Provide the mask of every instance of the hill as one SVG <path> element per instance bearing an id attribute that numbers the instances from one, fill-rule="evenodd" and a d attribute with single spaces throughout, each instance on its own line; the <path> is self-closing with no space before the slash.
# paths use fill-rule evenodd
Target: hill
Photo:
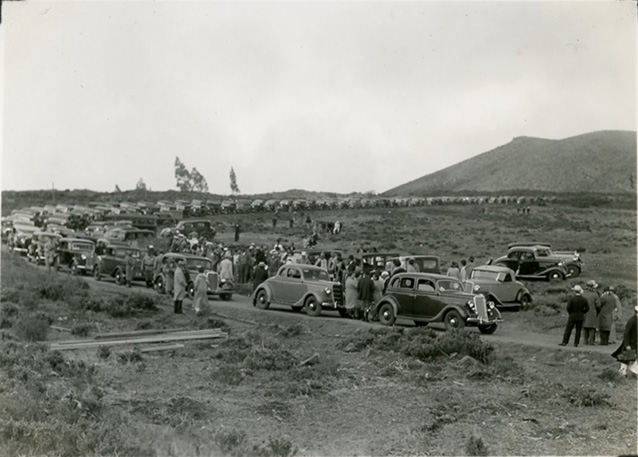
<path id="1" fill-rule="evenodd" d="M 444 169 L 386 191 L 384 196 L 411 195 L 417 196 L 461 192 L 474 192 L 497 193 L 513 191 L 527 191 L 551 193 L 571 193 L 606 194 L 635 193 L 636 169 L 636 131 L 599 131 L 559 140 L 525 137 L 516 137 L 509 143 Z"/>

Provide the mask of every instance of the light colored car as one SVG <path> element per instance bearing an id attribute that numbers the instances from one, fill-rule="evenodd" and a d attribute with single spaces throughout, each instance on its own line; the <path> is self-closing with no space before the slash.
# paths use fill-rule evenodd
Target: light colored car
<path id="1" fill-rule="evenodd" d="M 260 284 L 252 294 L 253 304 L 260 309 L 266 309 L 273 303 L 291 306 L 295 312 L 304 309 L 309 316 L 320 316 L 322 309 L 338 311 L 342 316 L 346 316 L 341 284 L 330 280 L 328 272 L 324 269 L 306 264 L 287 264 L 279 268 L 277 274 Z"/>
<path id="2" fill-rule="evenodd" d="M 505 267 L 492 265 L 476 266 L 472 271 L 470 277 L 464 284 L 465 292 L 478 293 L 483 294 L 488 301 L 492 301 L 498 306 L 503 306 L 514 305 L 523 308 L 527 307 L 532 300 L 531 292 L 520 282 L 516 280 L 515 273 L 510 269 Z"/>

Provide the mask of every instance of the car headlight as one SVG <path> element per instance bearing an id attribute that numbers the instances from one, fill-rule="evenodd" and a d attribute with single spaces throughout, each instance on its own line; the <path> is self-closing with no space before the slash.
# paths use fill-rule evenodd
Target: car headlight
<path id="1" fill-rule="evenodd" d="M 326 295 L 331 295 L 332 291 L 330 288 L 326 287 L 325 289 L 324 287 L 324 291 Z"/>
<path id="2" fill-rule="evenodd" d="M 565 265 L 563 261 L 559 261 L 558 264 L 560 266 L 564 266 Z"/>
<path id="3" fill-rule="evenodd" d="M 85 254 L 81 254 L 81 259 L 86 260 L 87 258 Z"/>
<path id="4" fill-rule="evenodd" d="M 474 292 L 476 292 L 480 291 L 480 285 L 474 285 Z"/>
<path id="5" fill-rule="evenodd" d="M 223 278 L 225 279 L 221 279 L 220 282 L 221 283 L 226 283 L 227 281 L 227 279 Z"/>
<path id="6" fill-rule="evenodd" d="M 493 310 L 495 307 L 495 306 L 494 302 L 490 301 L 487 304 L 487 306 L 489 310 Z"/>
<path id="7" fill-rule="evenodd" d="M 473 300 L 469 300 L 466 304 L 470 309 L 471 310 L 475 312 L 476 310 L 475 304 L 474 304 Z"/>

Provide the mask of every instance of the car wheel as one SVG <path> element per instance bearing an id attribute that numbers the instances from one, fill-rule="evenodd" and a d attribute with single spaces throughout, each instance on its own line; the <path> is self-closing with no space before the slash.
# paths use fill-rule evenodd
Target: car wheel
<path id="1" fill-rule="evenodd" d="M 302 306 L 293 306 L 291 307 L 292 311 L 297 312 L 298 312 L 302 311 L 304 307 Z"/>
<path id="2" fill-rule="evenodd" d="M 119 269 L 117 269 L 115 273 L 115 280 L 118 285 L 124 285 L 126 282 L 126 278 L 124 273 Z"/>
<path id="3" fill-rule="evenodd" d="M 426 327 L 428 324 L 428 322 L 416 321 L 414 321 L 415 326 L 418 327 Z"/>
<path id="4" fill-rule="evenodd" d="M 226 293 L 222 293 L 224 294 L 220 294 L 220 298 L 224 301 L 230 301 L 232 298 L 232 294 Z"/>
<path id="5" fill-rule="evenodd" d="M 390 303 L 386 303 L 381 306 L 379 310 L 378 315 L 379 322 L 383 325 L 390 326 L 394 324 L 396 318 L 393 307 Z"/>
<path id="6" fill-rule="evenodd" d="M 71 264 L 70 269 L 71 274 L 75 276 L 78 275 L 78 266 L 76 262 L 74 260 Z"/>
<path id="7" fill-rule="evenodd" d="M 459 312 L 455 310 L 450 310 L 445 314 L 444 321 L 445 326 L 446 330 L 461 329 L 465 327 L 465 321 Z"/>
<path id="8" fill-rule="evenodd" d="M 256 297 L 256 304 L 257 308 L 264 310 L 269 309 L 267 308 L 271 305 L 270 304 L 266 290 L 262 289 L 260 289 L 257 294 Z"/>
<path id="9" fill-rule="evenodd" d="M 164 282 L 162 277 L 160 276 L 156 279 L 155 284 L 155 288 L 157 292 L 161 294 L 165 294 L 166 292 Z"/>
<path id="10" fill-rule="evenodd" d="M 186 290 L 186 294 L 188 298 L 192 300 L 194 296 L 194 285 L 193 283 L 189 283 L 187 286 Z"/>
<path id="11" fill-rule="evenodd" d="M 493 334 L 497 329 L 498 326 L 495 322 L 494 324 L 488 325 L 480 325 L 478 326 L 479 330 L 482 334 Z"/>
<path id="12" fill-rule="evenodd" d="M 100 281 L 101 279 L 101 269 L 99 265 L 96 265 L 94 268 L 93 272 L 94 278 L 97 280 L 95 281 Z"/>
<path id="13" fill-rule="evenodd" d="M 314 296 L 311 296 L 306 300 L 305 305 L 306 314 L 310 316 L 316 317 L 320 315 L 321 313 L 322 308 L 320 303 L 318 302 Z"/>
<path id="14" fill-rule="evenodd" d="M 530 298 L 529 296 L 525 294 L 526 295 L 522 295 L 519 301 L 520 307 L 520 309 L 526 310 L 529 306 L 530 302 Z"/>
<path id="15" fill-rule="evenodd" d="M 557 281 L 562 280 L 564 279 L 564 275 L 560 272 L 556 271 L 549 273 L 547 279 L 550 281 Z"/>
<path id="16" fill-rule="evenodd" d="M 575 265 L 571 265 L 566 269 L 568 269 L 568 273 L 572 278 L 575 277 L 579 276 L 581 271 L 579 267 Z"/>

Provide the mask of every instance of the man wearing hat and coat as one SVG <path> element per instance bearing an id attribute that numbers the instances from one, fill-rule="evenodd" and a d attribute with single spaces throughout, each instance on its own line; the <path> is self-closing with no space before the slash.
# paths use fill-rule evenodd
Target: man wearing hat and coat
<path id="1" fill-rule="evenodd" d="M 586 284 L 586 288 L 582 295 L 587 300 L 589 307 L 589 309 L 585 315 L 583 324 L 585 345 L 594 345 L 597 322 L 597 314 L 600 307 L 600 298 L 597 291 L 595 290 L 598 286 L 594 280 L 589 280 Z"/>
<path id="2" fill-rule="evenodd" d="M 608 286 L 600 299 L 600 307 L 597 320 L 597 327 L 600 337 L 600 345 L 608 345 L 610 341 L 609 337 L 612 328 L 614 311 L 617 305 L 617 298 L 613 292 L 614 290 L 614 286 Z"/>
<path id="3" fill-rule="evenodd" d="M 268 274 L 267 265 L 263 262 L 259 262 L 256 266 L 254 270 L 253 289 L 253 293 L 261 283 L 268 279 Z M 255 301 L 253 301 L 253 305 L 255 305 Z"/>
<path id="4" fill-rule="evenodd" d="M 578 347 L 584 319 L 585 319 L 585 315 L 589 310 L 589 305 L 587 300 L 582 296 L 583 290 L 581 286 L 577 285 L 572 289 L 574 291 L 574 295 L 569 299 L 567 304 L 568 320 L 564 333 L 562 342 L 558 344 L 565 347 L 568 343 L 574 326 L 576 330 L 575 334 L 574 347 Z"/>

